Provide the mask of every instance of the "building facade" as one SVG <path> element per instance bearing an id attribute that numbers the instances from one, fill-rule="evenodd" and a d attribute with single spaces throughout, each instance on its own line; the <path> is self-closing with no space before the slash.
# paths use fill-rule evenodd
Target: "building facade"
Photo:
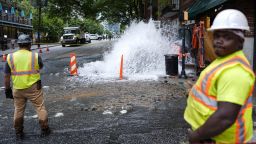
<path id="1" fill-rule="evenodd" d="M 189 15 L 189 20 L 194 20 L 195 24 L 199 24 L 200 21 L 204 21 L 204 22 L 208 21 L 208 24 L 205 24 L 205 26 L 208 25 L 208 27 L 211 25 L 214 19 L 219 12 L 226 9 L 235 9 L 239 10 L 245 14 L 248 20 L 248 21 L 250 28 L 250 32 L 247 32 L 246 35 L 244 46 L 244 51 L 251 64 L 253 64 L 254 72 L 256 69 L 256 58 L 254 53 L 256 52 L 256 48 L 255 41 L 256 43 L 255 32 L 255 16 L 256 12 L 255 9 L 256 1 L 254 0 L 249 0 L 245 1 L 241 0 L 207 0 L 209 1 L 201 0 L 181 0 L 181 11 L 188 11 Z"/>
<path id="2" fill-rule="evenodd" d="M 180 0 L 145 0 L 143 1 L 144 11 L 144 20 L 147 21 L 151 18 L 153 20 L 156 22 L 160 23 L 160 26 L 163 34 L 171 40 L 172 39 L 177 38 L 180 23 L 179 22 L 180 2 Z"/>
<path id="3" fill-rule="evenodd" d="M 12 40 L 16 40 L 18 36 L 22 33 L 28 34 L 32 36 L 32 14 L 27 14 L 25 15 L 24 11 L 16 4 L 18 3 L 13 2 L 10 0 L 0 0 L 0 40 L 1 42 L 0 49 L 4 50 L 11 47 L 11 44 L 10 44 Z M 7 41 L 7 45 L 6 43 Z"/>

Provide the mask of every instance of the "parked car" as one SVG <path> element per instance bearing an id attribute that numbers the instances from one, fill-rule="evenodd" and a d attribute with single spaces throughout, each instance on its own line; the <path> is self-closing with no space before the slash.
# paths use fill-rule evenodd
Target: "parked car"
<path id="1" fill-rule="evenodd" d="M 102 40 L 103 38 L 103 36 L 102 35 L 98 35 L 98 40 Z"/>
<path id="2" fill-rule="evenodd" d="M 63 36 L 61 36 L 60 39 L 60 43 L 64 42 L 63 41 Z"/>
<path id="3" fill-rule="evenodd" d="M 93 40 L 98 40 L 98 35 L 96 34 L 90 34 L 90 39 Z"/>
<path id="4" fill-rule="evenodd" d="M 85 33 L 85 42 L 91 43 L 91 37 L 89 33 Z"/>

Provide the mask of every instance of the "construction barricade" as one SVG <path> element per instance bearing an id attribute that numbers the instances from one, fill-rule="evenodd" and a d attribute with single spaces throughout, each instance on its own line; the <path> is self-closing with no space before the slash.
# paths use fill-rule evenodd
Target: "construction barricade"
<path id="1" fill-rule="evenodd" d="M 76 54 L 75 53 L 71 53 L 70 56 L 70 74 L 71 76 L 75 76 L 78 75 L 77 71 L 77 67 Z"/>

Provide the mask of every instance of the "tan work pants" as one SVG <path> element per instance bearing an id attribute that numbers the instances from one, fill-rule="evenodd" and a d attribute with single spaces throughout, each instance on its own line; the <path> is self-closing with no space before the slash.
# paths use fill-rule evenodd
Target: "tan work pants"
<path id="1" fill-rule="evenodd" d="M 14 113 L 14 127 L 17 133 L 23 131 L 23 123 L 24 113 L 26 105 L 27 100 L 30 100 L 34 107 L 37 113 L 39 121 L 39 123 L 41 127 L 41 129 L 45 129 L 48 128 L 48 117 L 47 112 L 44 105 L 43 93 L 42 89 L 37 90 L 37 83 L 35 83 L 29 88 L 20 90 L 14 89 L 13 93 L 14 99 L 15 112 Z"/>

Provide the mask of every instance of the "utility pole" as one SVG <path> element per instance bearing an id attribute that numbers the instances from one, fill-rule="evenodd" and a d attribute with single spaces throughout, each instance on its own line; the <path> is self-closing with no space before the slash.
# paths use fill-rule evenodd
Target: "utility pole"
<path id="1" fill-rule="evenodd" d="M 185 70 L 185 50 L 186 46 L 185 42 L 186 30 L 187 29 L 186 22 L 188 19 L 188 14 L 186 11 L 183 13 L 184 19 L 184 21 L 182 25 L 182 30 L 183 34 L 182 39 L 182 68 L 181 73 L 179 77 L 182 78 L 187 79 L 187 76 Z"/>
<path id="2" fill-rule="evenodd" d="M 153 0 L 150 0 L 150 19 L 153 19 Z"/>
<path id="3" fill-rule="evenodd" d="M 186 48 L 185 42 L 185 38 L 186 34 L 185 36 L 186 30 L 186 26 L 187 25 L 183 24 L 182 31 L 183 31 L 182 42 L 182 68 L 180 76 L 180 78 L 185 78 L 186 80 L 187 76 L 185 70 L 185 46 Z"/>
<path id="4" fill-rule="evenodd" d="M 41 0 L 37 0 L 38 10 L 38 48 L 40 48 L 40 41 L 41 43 L 40 37 L 41 23 Z"/>

